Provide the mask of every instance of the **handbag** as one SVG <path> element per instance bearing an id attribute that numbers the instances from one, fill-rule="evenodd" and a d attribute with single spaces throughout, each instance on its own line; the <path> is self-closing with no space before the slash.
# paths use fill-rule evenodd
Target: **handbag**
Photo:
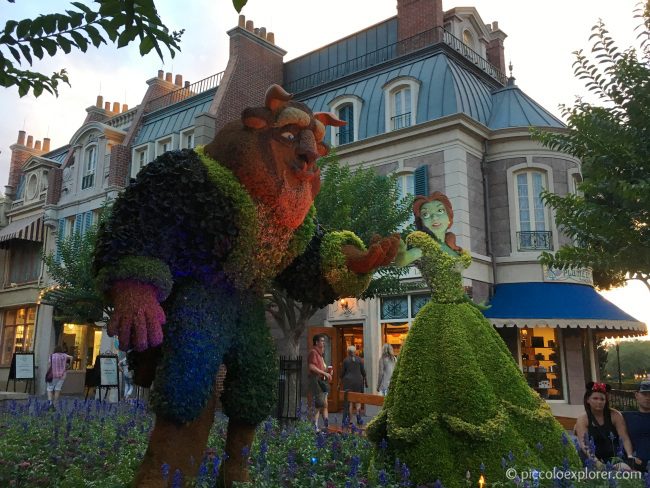
<path id="1" fill-rule="evenodd" d="M 330 389 L 329 383 L 326 380 L 320 379 L 317 380 L 319 387 L 323 393 L 329 393 Z"/>
<path id="2" fill-rule="evenodd" d="M 48 369 L 45 376 L 45 381 L 48 383 L 52 382 L 53 378 L 52 366 L 50 365 L 48 368 Z M 50 361 L 51 363 L 52 357 L 52 356 L 51 356 Z"/>

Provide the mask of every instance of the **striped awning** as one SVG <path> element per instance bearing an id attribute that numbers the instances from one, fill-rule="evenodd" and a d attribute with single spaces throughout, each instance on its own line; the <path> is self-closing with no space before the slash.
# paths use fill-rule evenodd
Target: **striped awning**
<path id="1" fill-rule="evenodd" d="M 6 247 L 9 241 L 15 239 L 42 242 L 44 237 L 43 215 L 36 215 L 30 217 L 14 221 L 10 223 L 5 227 L 0 230 L 0 247 Z"/>

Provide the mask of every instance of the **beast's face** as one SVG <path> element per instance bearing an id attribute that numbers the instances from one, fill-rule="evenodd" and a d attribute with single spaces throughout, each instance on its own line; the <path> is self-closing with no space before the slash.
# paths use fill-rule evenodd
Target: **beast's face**
<path id="1" fill-rule="evenodd" d="M 241 183 L 246 187 L 253 199 L 273 210 L 279 224 L 295 229 L 302 223 L 320 188 L 320 172 L 316 164 L 318 157 L 328 154 L 328 147 L 323 142 L 326 125 L 345 125 L 330 113 L 314 113 L 304 104 L 291 101 L 291 96 L 278 86 L 274 85 L 267 91 L 265 107 L 247 108 L 242 114 L 242 125 L 237 123 L 227 125 L 206 148 L 206 152 L 233 171 Z"/>

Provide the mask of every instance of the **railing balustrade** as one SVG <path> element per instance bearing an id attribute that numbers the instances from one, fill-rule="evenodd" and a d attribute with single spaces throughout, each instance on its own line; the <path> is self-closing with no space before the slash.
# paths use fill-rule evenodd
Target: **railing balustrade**
<path id="1" fill-rule="evenodd" d="M 518 251 L 542 250 L 553 250 L 552 235 L 552 231 L 521 231 L 517 233 Z"/>

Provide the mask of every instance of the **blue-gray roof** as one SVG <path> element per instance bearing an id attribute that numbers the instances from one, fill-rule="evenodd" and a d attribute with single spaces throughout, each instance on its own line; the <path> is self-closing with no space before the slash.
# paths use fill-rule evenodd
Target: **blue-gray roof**
<path id="1" fill-rule="evenodd" d="M 135 146 L 151 141 L 154 141 L 170 134 L 177 133 L 185 129 L 194 125 L 195 117 L 199 114 L 208 110 L 215 94 L 216 88 L 214 88 L 165 108 L 156 111 L 146 116 L 134 142 Z"/>
<path id="2" fill-rule="evenodd" d="M 511 78 L 507 87 L 493 92 L 493 108 L 490 115 L 488 126 L 494 130 L 512 127 L 539 126 L 565 128 L 565 124 L 524 93 L 514 84 L 514 80 Z"/>
<path id="3" fill-rule="evenodd" d="M 329 105 L 335 98 L 345 95 L 355 95 L 363 100 L 359 122 L 359 140 L 385 133 L 385 100 L 382 86 L 397 77 L 408 76 L 420 80 L 416 124 L 422 123 L 458 113 L 463 113 L 493 130 L 511 127 L 546 126 L 553 127 L 565 127 L 563 123 L 525 94 L 517 86 L 496 89 L 485 81 L 483 77 L 462 66 L 464 60 L 458 60 L 441 50 L 423 59 L 412 60 L 377 71 L 362 74 L 344 85 L 334 86 L 319 93 L 300 99 L 315 111 L 330 111 Z"/>
<path id="4" fill-rule="evenodd" d="M 64 162 L 70 148 L 70 145 L 65 145 L 41 156 L 43 157 L 61 164 Z"/>

